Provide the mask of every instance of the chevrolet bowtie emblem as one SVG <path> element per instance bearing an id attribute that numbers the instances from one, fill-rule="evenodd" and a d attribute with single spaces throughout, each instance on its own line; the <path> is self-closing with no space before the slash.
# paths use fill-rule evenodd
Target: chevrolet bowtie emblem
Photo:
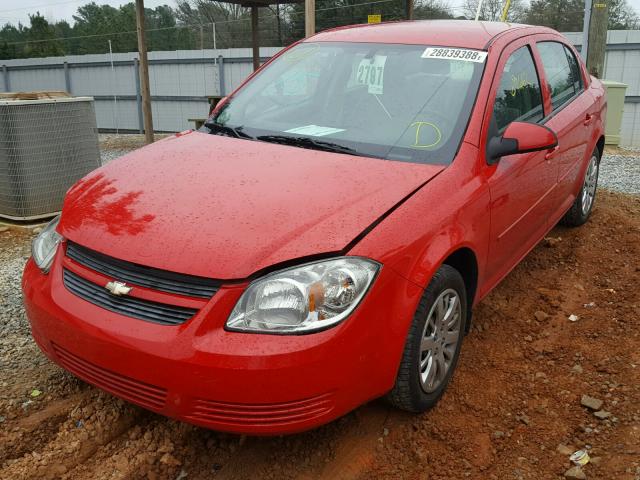
<path id="1" fill-rule="evenodd" d="M 132 289 L 132 287 L 127 286 L 126 283 L 121 282 L 113 280 L 115 281 L 108 282 L 105 287 L 110 293 L 116 296 L 128 295 Z"/>

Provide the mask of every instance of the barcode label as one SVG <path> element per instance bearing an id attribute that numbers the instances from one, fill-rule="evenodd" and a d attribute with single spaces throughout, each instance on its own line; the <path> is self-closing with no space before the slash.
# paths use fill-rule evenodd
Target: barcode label
<path id="1" fill-rule="evenodd" d="M 430 47 L 425 50 L 421 56 L 423 58 L 443 59 L 467 61 L 480 63 L 484 62 L 487 56 L 487 52 L 474 50 L 455 48 Z"/>

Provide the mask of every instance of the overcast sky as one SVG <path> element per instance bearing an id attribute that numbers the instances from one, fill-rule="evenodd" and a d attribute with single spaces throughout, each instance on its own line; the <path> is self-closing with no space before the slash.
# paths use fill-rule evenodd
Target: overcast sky
<path id="1" fill-rule="evenodd" d="M 91 2 L 91 0 L 0 0 L 0 22 L 4 23 L 8 22 L 15 23 L 20 22 L 29 25 L 29 14 L 33 14 L 39 11 L 44 16 L 50 20 L 64 20 L 72 21 L 72 15 L 76 13 L 78 7 Z M 145 0 L 145 6 L 151 8 L 165 4 L 175 6 L 175 0 Z M 122 4 L 130 3 L 125 0 L 92 0 L 98 4 L 107 4 L 117 7 Z"/>
<path id="2" fill-rule="evenodd" d="M 0 0 L 0 23 L 4 24 L 8 22 L 28 24 L 28 15 L 38 11 L 49 20 L 60 20 L 65 19 L 72 22 L 72 16 L 76 11 L 78 7 L 91 1 L 89 0 Z M 176 2 L 173 0 L 145 0 L 145 6 L 153 8 L 159 5 L 166 4 L 173 6 Z M 121 0 L 93 0 L 98 4 L 109 4 L 116 7 L 129 2 Z M 640 12 L 640 0 L 626 0 L 639 12 Z M 449 4 L 457 10 L 464 0 L 450 0 Z"/>

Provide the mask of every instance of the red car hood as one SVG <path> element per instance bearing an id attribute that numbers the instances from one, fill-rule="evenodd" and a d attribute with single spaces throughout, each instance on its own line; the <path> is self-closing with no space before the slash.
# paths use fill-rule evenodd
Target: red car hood
<path id="1" fill-rule="evenodd" d="M 339 251 L 404 197 L 442 170 L 443 166 L 388 161 L 217 136 L 195 132 L 166 139 L 136 151 L 95 171 L 76 184 L 67 195 L 59 228 L 61 234 L 72 241 L 110 256 L 148 266 L 184 273 L 222 279 L 240 279 L 276 263 L 310 255 Z"/>

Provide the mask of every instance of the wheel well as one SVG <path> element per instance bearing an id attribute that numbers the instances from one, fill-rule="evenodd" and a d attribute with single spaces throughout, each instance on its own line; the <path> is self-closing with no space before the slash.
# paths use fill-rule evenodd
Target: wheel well
<path id="1" fill-rule="evenodd" d="M 467 299 L 467 319 L 465 327 L 466 332 L 470 331 L 471 323 L 473 302 L 477 288 L 478 278 L 478 266 L 475 254 L 471 249 L 465 247 L 455 251 L 447 257 L 443 263 L 455 268 L 461 275 L 465 283 Z"/>
<path id="2" fill-rule="evenodd" d="M 599 152 L 600 159 L 602 158 L 605 142 L 605 137 L 603 134 L 598 140 L 596 144 L 596 146 Z"/>

